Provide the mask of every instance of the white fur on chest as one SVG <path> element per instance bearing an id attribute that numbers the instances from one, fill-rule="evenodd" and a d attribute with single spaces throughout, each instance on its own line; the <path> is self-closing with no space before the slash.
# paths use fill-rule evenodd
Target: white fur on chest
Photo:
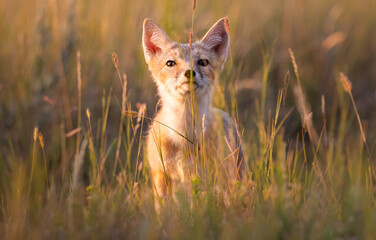
<path id="1" fill-rule="evenodd" d="M 168 99 L 163 99 L 164 104 L 158 115 L 157 120 L 161 122 L 167 126 L 167 137 L 176 144 L 185 144 L 188 140 L 192 142 L 199 141 L 202 133 L 203 122 L 202 124 L 203 117 L 205 114 L 205 119 L 210 122 L 212 115 L 211 103 L 210 99 L 201 99 L 194 107 L 194 121 L 193 123 L 192 111 L 192 107 L 189 100 L 181 102 L 176 102 L 168 101 Z M 188 139 L 186 139 L 180 135 L 184 136 Z"/>

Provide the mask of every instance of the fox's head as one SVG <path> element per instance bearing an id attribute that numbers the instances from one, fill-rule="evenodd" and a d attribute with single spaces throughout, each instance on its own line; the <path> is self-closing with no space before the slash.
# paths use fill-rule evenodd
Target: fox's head
<path id="1" fill-rule="evenodd" d="M 190 80 L 192 78 L 195 95 L 199 98 L 205 96 L 211 96 L 211 88 L 226 59 L 229 45 L 229 35 L 227 31 L 228 27 L 228 18 L 222 18 L 212 26 L 202 39 L 192 44 L 192 51 L 193 65 L 191 65 L 191 57 L 189 44 L 183 44 L 172 41 L 161 27 L 152 19 L 145 19 L 143 27 L 143 47 L 145 58 L 154 79 L 158 86 L 159 92 L 162 98 L 167 95 L 179 100 L 183 99 L 189 95 L 191 87 Z"/>

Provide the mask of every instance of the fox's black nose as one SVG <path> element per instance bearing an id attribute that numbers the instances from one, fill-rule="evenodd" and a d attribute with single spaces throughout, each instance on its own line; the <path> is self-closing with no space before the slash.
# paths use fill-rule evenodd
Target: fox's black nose
<path id="1" fill-rule="evenodd" d="M 184 75 L 189 79 L 191 78 L 191 70 L 186 70 Z M 196 74 L 195 71 L 192 70 L 192 78 L 195 77 Z"/>

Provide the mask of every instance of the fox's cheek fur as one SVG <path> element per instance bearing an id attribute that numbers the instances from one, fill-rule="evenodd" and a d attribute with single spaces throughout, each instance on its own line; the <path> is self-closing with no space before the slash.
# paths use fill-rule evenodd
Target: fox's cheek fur
<path id="1" fill-rule="evenodd" d="M 208 84 L 213 85 L 214 83 L 215 75 L 215 71 L 213 67 L 209 65 L 205 67 L 199 67 L 198 70 L 200 76 L 202 76 L 202 80 L 205 81 L 207 81 Z"/>
<path id="2" fill-rule="evenodd" d="M 182 71 L 181 71 L 177 68 L 172 68 L 174 67 L 169 68 L 164 65 L 166 64 L 151 64 L 150 63 L 149 68 L 153 75 L 153 77 L 157 84 L 161 86 L 171 85 L 172 84 L 170 83 L 179 78 L 179 75 L 182 75 Z"/>
<path id="3" fill-rule="evenodd" d="M 158 59 L 152 58 L 149 64 L 148 63 L 149 70 L 152 74 L 154 80 L 162 81 L 162 85 L 166 80 L 166 78 L 167 74 L 161 74 L 165 65 L 161 63 Z"/>

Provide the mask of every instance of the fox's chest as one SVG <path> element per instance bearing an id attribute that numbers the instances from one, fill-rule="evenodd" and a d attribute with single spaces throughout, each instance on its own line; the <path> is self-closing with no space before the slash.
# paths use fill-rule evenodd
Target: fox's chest
<path id="1" fill-rule="evenodd" d="M 184 139 L 184 138 L 177 142 L 173 141 L 177 139 L 171 139 L 167 138 L 163 140 L 162 149 L 163 160 L 168 174 L 178 177 L 182 180 L 198 172 L 201 165 L 202 159 L 206 158 L 208 154 L 213 155 L 218 149 L 217 142 L 218 144 L 218 137 L 215 131 L 211 128 L 207 128 L 194 138 L 192 140 Z"/>
<path id="2" fill-rule="evenodd" d="M 193 173 L 197 172 L 202 164 L 200 162 L 209 156 L 215 159 L 219 149 L 218 142 L 224 132 L 222 128 L 216 122 L 222 118 L 215 117 L 212 109 L 198 112 L 195 116 L 195 120 L 193 123 L 191 115 L 188 111 L 178 112 L 171 111 L 168 109 L 162 109 L 157 115 L 153 124 L 152 130 L 153 140 L 149 144 L 155 145 L 159 156 L 158 158 L 155 153 L 153 158 L 149 160 L 153 166 L 159 165 L 162 168 L 173 178 L 185 179 Z M 148 155 L 153 155 L 150 151 Z"/>

